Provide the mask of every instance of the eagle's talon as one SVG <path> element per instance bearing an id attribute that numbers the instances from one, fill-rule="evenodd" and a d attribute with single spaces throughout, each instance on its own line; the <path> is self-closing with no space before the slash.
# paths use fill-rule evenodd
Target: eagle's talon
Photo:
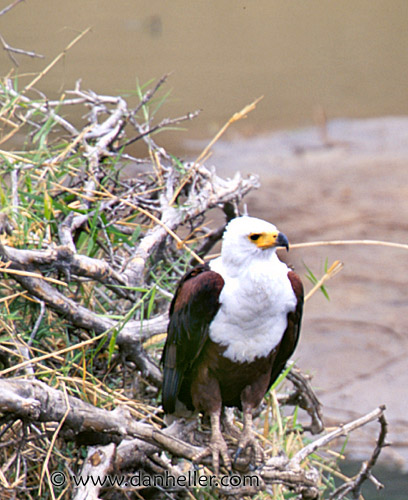
<path id="1" fill-rule="evenodd" d="M 236 452 L 234 462 L 235 462 L 240 455 L 244 449 L 251 448 L 253 456 L 253 463 L 252 465 L 256 468 L 260 466 L 263 462 L 264 453 L 262 448 L 252 431 L 252 418 L 249 412 L 245 416 L 247 421 L 247 426 L 245 426 L 238 443 L 238 447 Z"/>
<path id="2" fill-rule="evenodd" d="M 243 449 L 244 448 L 239 446 L 236 451 L 235 455 L 234 456 L 234 464 L 236 463 L 239 457 L 243 450 Z"/>
<path id="3" fill-rule="evenodd" d="M 197 462 L 201 461 L 205 457 L 212 454 L 212 462 L 215 473 L 217 476 L 219 475 L 220 457 L 222 458 L 224 465 L 228 471 L 232 471 L 231 460 L 228 453 L 228 448 L 226 442 L 221 434 L 217 434 L 212 436 L 210 444 L 201 452 L 193 458 L 193 463 L 197 464 Z"/>

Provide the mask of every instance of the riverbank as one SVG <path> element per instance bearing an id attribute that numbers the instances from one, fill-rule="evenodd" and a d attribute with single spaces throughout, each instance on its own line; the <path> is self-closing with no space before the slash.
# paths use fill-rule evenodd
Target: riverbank
<path id="1" fill-rule="evenodd" d="M 251 172 L 260 174 L 262 187 L 246 199 L 250 214 L 271 220 L 288 235 L 292 243 L 331 240 L 369 239 L 408 243 L 408 117 L 363 120 L 340 120 L 329 123 L 326 131 L 315 128 L 279 132 L 243 140 L 216 143 L 212 160 L 219 172 L 229 175 L 238 170 L 245 174 Z M 408 385 L 406 316 L 408 311 L 408 292 L 407 287 L 408 251 L 379 246 L 345 245 L 292 250 L 285 258 L 305 277 L 305 264 L 318 275 L 323 274 L 326 258 L 330 265 L 336 258 L 344 262 L 344 270 L 328 284 L 329 302 L 319 292 L 306 304 L 301 341 L 294 357 L 301 369 L 313 374 L 313 383 L 322 402 L 327 425 L 348 421 L 382 404 L 386 405 L 389 424 L 389 440 L 394 444 L 383 452 L 381 461 L 408 468 L 408 400 L 405 389 Z M 348 447 L 350 458 L 361 458 L 373 448 L 378 429 L 375 424 L 354 435 Z M 304 277 L 306 287 L 310 285 Z"/>

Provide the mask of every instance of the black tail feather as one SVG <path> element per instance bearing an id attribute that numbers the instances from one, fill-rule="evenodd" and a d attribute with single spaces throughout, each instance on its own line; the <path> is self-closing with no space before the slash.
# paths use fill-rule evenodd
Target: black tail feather
<path id="1" fill-rule="evenodd" d="M 176 404 L 177 397 L 180 389 L 180 373 L 174 368 L 166 368 L 165 366 L 163 375 L 162 398 L 162 402 L 163 408 L 166 413 L 174 413 Z"/>

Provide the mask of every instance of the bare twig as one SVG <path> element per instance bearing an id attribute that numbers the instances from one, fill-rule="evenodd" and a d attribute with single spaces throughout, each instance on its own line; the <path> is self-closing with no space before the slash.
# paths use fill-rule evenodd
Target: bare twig
<path id="1" fill-rule="evenodd" d="M 4 8 L 0 11 L 0 17 L 5 14 L 17 5 L 23 1 L 24 0 L 14 0 L 14 2 L 13 2 Z"/>
<path id="2" fill-rule="evenodd" d="M 293 249 L 299 249 L 315 247 L 326 246 L 341 246 L 358 245 L 381 246 L 401 249 L 408 250 L 408 244 L 404 244 L 400 243 L 383 241 L 379 240 L 331 240 L 329 241 L 319 241 L 298 243 L 292 244 L 290 248 Z"/>
<path id="3" fill-rule="evenodd" d="M 139 140 L 148 135 L 151 135 L 158 130 L 162 130 L 171 125 L 175 125 L 180 123 L 184 121 L 191 120 L 198 116 L 201 110 L 196 110 L 196 111 L 188 113 L 185 115 L 171 119 L 167 118 L 164 119 L 156 125 L 152 127 L 135 137 L 129 140 L 123 145 L 121 145 L 119 149 L 117 146 L 114 150 L 117 151 L 121 148 L 129 146 Z"/>
<path id="4" fill-rule="evenodd" d="M 213 146 L 225 132 L 231 124 L 241 119 L 245 118 L 248 113 L 254 110 L 257 104 L 262 98 L 262 96 L 254 101 L 250 104 L 245 106 L 242 110 L 234 114 L 225 124 L 218 132 L 214 137 L 204 149 L 194 162 L 192 167 L 180 184 L 173 195 L 172 199 L 170 201 L 169 205 L 172 206 L 177 199 L 184 187 L 190 180 L 194 174 L 197 168 Z"/>
<path id="5" fill-rule="evenodd" d="M 299 467 L 301 462 L 309 455 L 318 449 L 328 444 L 335 439 L 342 436 L 346 436 L 351 432 L 360 427 L 380 417 L 385 412 L 385 406 L 381 406 L 371 412 L 349 423 L 339 427 L 314 441 L 300 450 L 290 461 L 291 467 L 295 468 Z"/>
<path id="6" fill-rule="evenodd" d="M 377 480 L 372 474 L 372 470 L 376 463 L 383 448 L 387 446 L 386 439 L 388 425 L 384 413 L 385 407 L 380 407 L 382 411 L 378 416 L 378 420 L 380 424 L 380 430 L 376 445 L 369 460 L 363 463 L 359 472 L 356 477 L 346 482 L 335 490 L 330 496 L 330 500 L 340 500 L 350 493 L 354 496 L 351 497 L 356 500 L 360 499 L 362 485 L 367 479 L 371 480 L 378 490 L 384 488 L 384 485 Z"/>
<path id="7" fill-rule="evenodd" d="M 296 368 L 292 368 L 288 373 L 287 378 L 295 387 L 295 393 L 288 396 L 283 400 L 281 398 L 279 402 L 286 404 L 294 404 L 298 405 L 310 415 L 312 421 L 309 429 L 312 434 L 318 434 L 324 430 L 323 418 L 321 412 L 321 403 L 317 398 L 312 388 L 309 380 Z"/>
<path id="8" fill-rule="evenodd" d="M 13 47 L 9 45 L 1 34 L 0 35 L 0 41 L 3 46 L 4 50 L 6 51 L 13 62 L 16 66 L 20 66 L 17 60 L 13 55 L 13 53 L 23 55 L 34 58 L 44 58 L 44 56 L 35 52 L 17 48 Z M 0 12 L 0 16 L 1 16 L 5 9 L 4 8 L 2 12 Z M 20 1 L 22 0 L 17 0 Z"/>

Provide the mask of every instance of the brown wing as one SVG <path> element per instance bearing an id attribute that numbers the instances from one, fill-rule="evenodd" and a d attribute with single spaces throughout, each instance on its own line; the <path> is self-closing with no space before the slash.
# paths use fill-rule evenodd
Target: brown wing
<path id="1" fill-rule="evenodd" d="M 273 363 L 269 387 L 272 385 L 284 368 L 287 361 L 293 353 L 296 347 L 299 338 L 302 315 L 303 310 L 304 296 L 303 286 L 300 277 L 293 271 L 288 271 L 288 278 L 290 281 L 297 300 L 297 305 L 295 311 L 288 313 L 288 323 L 283 337 L 277 349 L 276 356 Z"/>
<path id="2" fill-rule="evenodd" d="M 162 397 L 163 408 L 167 414 L 175 411 L 175 405 L 185 373 L 189 370 L 199 355 L 208 337 L 210 323 L 219 309 L 219 296 L 224 284 L 223 278 L 217 273 L 209 269 L 208 265 L 201 265 L 196 267 L 181 279 L 170 307 L 168 333 L 161 361 L 164 366 Z"/>

